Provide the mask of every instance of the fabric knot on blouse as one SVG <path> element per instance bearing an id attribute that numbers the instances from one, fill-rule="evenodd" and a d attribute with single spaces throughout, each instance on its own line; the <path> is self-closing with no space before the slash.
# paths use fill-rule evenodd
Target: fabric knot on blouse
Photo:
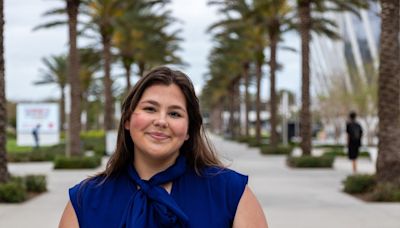
<path id="1" fill-rule="evenodd" d="M 170 194 L 161 186 L 174 180 L 184 174 L 186 170 L 186 160 L 184 156 L 179 156 L 176 161 L 176 163 L 164 171 L 156 174 L 149 180 L 142 180 L 133 166 L 128 167 L 128 174 L 130 179 L 138 189 L 131 197 L 119 227 L 125 227 L 129 228 L 138 227 L 147 227 L 151 228 L 162 227 L 188 227 L 188 217 L 177 204 Z"/>

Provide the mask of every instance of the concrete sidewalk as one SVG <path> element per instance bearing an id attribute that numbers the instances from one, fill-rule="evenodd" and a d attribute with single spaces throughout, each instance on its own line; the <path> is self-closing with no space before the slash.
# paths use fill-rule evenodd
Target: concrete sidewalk
<path id="1" fill-rule="evenodd" d="M 345 159 L 336 159 L 334 170 L 289 169 L 285 165 L 285 156 L 261 156 L 257 150 L 238 143 L 226 141 L 216 136 L 211 136 L 215 146 L 230 167 L 249 176 L 249 184 L 259 199 L 267 215 L 269 226 L 273 228 L 359 228 L 400 228 L 400 204 L 378 203 L 366 203 L 341 192 L 341 181 L 352 172 L 349 162 Z M 14 175 L 32 173 L 47 174 L 49 191 L 23 204 L 0 204 L 0 228 L 38 227 L 43 228 L 57 227 L 61 214 L 68 199 L 67 189 L 86 177 L 104 169 L 105 161 L 102 167 L 96 170 L 62 171 L 53 171 L 51 162 L 37 163 L 9 164 L 9 169 Z M 370 160 L 360 160 L 360 171 L 365 172 L 374 172 L 374 167 Z"/>

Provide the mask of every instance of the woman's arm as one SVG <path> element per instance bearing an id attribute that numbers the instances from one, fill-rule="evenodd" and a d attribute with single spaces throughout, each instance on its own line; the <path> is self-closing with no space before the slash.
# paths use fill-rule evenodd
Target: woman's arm
<path id="1" fill-rule="evenodd" d="M 267 222 L 262 208 L 257 199 L 248 186 L 247 185 L 240 200 L 236 213 L 233 224 L 233 228 L 243 228 L 248 227 L 255 228 L 268 228 Z"/>
<path id="2" fill-rule="evenodd" d="M 62 216 L 59 224 L 59 228 L 79 228 L 79 225 L 75 211 L 70 201 L 68 201 Z"/>

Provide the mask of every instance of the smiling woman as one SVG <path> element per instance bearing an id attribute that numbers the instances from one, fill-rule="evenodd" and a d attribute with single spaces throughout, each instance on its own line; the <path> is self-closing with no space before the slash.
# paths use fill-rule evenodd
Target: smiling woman
<path id="1" fill-rule="evenodd" d="M 193 86 L 188 76 L 179 71 L 175 71 L 165 67 L 160 67 L 151 71 L 138 81 L 125 100 L 122 106 L 122 115 L 118 132 L 117 147 L 115 153 L 111 156 L 105 171 L 96 176 L 83 181 L 70 189 L 70 198 L 60 222 L 60 227 L 222 227 L 267 227 L 265 216 L 257 200 L 247 185 L 247 177 L 223 166 L 210 146 L 203 128 L 199 105 Z"/>

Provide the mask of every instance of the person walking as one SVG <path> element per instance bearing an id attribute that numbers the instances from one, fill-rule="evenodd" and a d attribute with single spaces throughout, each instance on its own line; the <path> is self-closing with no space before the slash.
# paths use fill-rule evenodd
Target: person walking
<path id="1" fill-rule="evenodd" d="M 39 148 L 40 144 L 39 140 L 39 136 L 40 124 L 38 124 L 33 128 L 32 133 L 32 134 L 35 144 L 35 148 Z"/>
<path id="2" fill-rule="evenodd" d="M 353 173 L 357 173 L 357 165 L 356 161 L 359 155 L 359 149 L 361 145 L 361 141 L 363 133 L 362 127 L 361 126 L 356 120 L 356 116 L 357 116 L 356 112 L 352 111 L 349 115 L 349 120 L 346 125 L 347 140 L 348 154 L 348 158 L 351 160 Z"/>

